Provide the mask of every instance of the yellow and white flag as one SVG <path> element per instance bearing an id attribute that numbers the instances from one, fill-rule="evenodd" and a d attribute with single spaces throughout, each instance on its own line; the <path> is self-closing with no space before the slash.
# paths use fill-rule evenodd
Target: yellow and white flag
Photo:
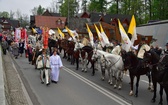
<path id="1" fill-rule="evenodd" d="M 32 30 L 34 34 L 37 33 L 37 32 L 33 27 Z"/>
<path id="2" fill-rule="evenodd" d="M 108 38 L 104 31 L 102 26 L 100 22 L 100 25 L 101 35 L 106 45 L 109 45 L 110 43 Z"/>
<path id="3" fill-rule="evenodd" d="M 87 23 L 86 24 L 87 29 L 89 36 L 91 45 L 94 46 L 93 34 L 90 29 Z"/>
<path id="4" fill-rule="evenodd" d="M 68 32 L 73 39 L 75 42 L 76 40 L 74 33 L 72 33 L 72 32 L 67 26 L 65 27 Z"/>
<path id="5" fill-rule="evenodd" d="M 120 22 L 119 18 L 118 20 L 119 28 L 121 36 L 122 42 L 121 40 L 122 44 L 122 48 L 127 52 L 129 51 L 132 44 L 132 43 L 129 38 L 124 29 Z"/>
<path id="6" fill-rule="evenodd" d="M 58 28 L 57 27 L 58 31 L 58 32 L 62 39 L 66 38 L 65 37 L 64 33 Z"/>
<path id="7" fill-rule="evenodd" d="M 105 43 L 99 30 L 95 24 L 94 24 L 98 37 L 100 42 L 103 48 L 105 45 Z"/>
<path id="8" fill-rule="evenodd" d="M 132 36 L 131 41 L 133 46 L 135 40 L 137 40 L 136 26 L 136 23 L 134 15 L 133 15 L 129 26 L 128 33 L 130 33 Z"/>

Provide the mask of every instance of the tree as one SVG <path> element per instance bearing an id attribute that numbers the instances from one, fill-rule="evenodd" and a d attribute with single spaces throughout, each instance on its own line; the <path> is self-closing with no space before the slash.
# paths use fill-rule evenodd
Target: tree
<path id="1" fill-rule="evenodd" d="M 51 11 L 49 12 L 58 13 L 59 11 L 59 1 L 57 0 L 52 0 L 52 3 L 51 1 L 50 7 L 46 8 L 49 10 Z"/>
<path id="2" fill-rule="evenodd" d="M 65 2 L 61 4 L 60 9 L 61 16 L 64 16 L 69 17 L 67 16 L 71 17 L 75 15 L 73 14 L 75 14 L 77 5 L 76 6 L 77 2 L 76 4 L 75 0 L 65 0 Z"/>
<path id="3" fill-rule="evenodd" d="M 9 13 L 5 11 L 1 12 L 0 13 L 0 17 L 10 18 L 9 17 Z"/>
<path id="4" fill-rule="evenodd" d="M 46 8 L 43 8 L 40 4 L 39 7 L 37 9 L 37 15 L 42 15 L 44 13 L 45 9 Z"/>
<path id="5" fill-rule="evenodd" d="M 9 18 L 12 19 L 14 19 L 15 11 L 14 13 L 11 9 L 10 11 Z"/>
<path id="6" fill-rule="evenodd" d="M 88 4 L 88 8 L 89 12 L 95 11 L 98 12 L 106 12 L 108 3 L 107 2 L 106 0 L 90 0 L 92 1 Z"/>
<path id="7" fill-rule="evenodd" d="M 31 9 L 32 15 L 37 15 L 37 7 L 33 7 L 35 8 Z"/>
<path id="8" fill-rule="evenodd" d="M 44 13 L 45 9 L 46 8 L 43 8 L 40 4 L 38 7 L 34 7 L 31 11 L 33 15 L 42 15 Z"/>

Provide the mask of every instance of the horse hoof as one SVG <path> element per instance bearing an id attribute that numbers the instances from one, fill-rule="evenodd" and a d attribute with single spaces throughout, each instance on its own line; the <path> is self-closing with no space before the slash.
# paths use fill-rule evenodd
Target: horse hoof
<path id="1" fill-rule="evenodd" d="M 163 105 L 163 103 L 161 102 L 159 102 L 158 105 Z"/>
<path id="2" fill-rule="evenodd" d="M 149 88 L 148 86 L 148 90 L 151 90 L 150 86 Z"/>
<path id="3" fill-rule="evenodd" d="M 120 87 L 119 85 L 118 90 L 121 90 L 121 86 Z"/>
<path id="4" fill-rule="evenodd" d="M 133 96 L 138 97 L 138 95 L 136 94 Z"/>
<path id="5" fill-rule="evenodd" d="M 118 88 L 116 87 L 118 86 L 114 85 L 114 89 Z"/>
<path id="6" fill-rule="evenodd" d="M 78 70 L 78 68 L 75 69 Z"/>
<path id="7" fill-rule="evenodd" d="M 104 81 L 104 78 L 101 78 L 102 81 Z"/>
<path id="8" fill-rule="evenodd" d="M 90 75 L 93 76 L 94 76 L 94 74 Z"/>
<path id="9" fill-rule="evenodd" d="M 84 70 L 81 71 L 84 72 Z"/>
<path id="10" fill-rule="evenodd" d="M 113 85 L 113 83 L 111 82 L 108 84 Z"/>
<path id="11" fill-rule="evenodd" d="M 86 73 L 87 73 L 87 71 L 83 71 Z"/>
<path id="12" fill-rule="evenodd" d="M 151 102 L 154 103 L 157 101 L 154 99 L 152 99 Z"/>
<path id="13" fill-rule="evenodd" d="M 131 97 L 133 95 L 133 91 L 132 90 L 129 94 Z"/>

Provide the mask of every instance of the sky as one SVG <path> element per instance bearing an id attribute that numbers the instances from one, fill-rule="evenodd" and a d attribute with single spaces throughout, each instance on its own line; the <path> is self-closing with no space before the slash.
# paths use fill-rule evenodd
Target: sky
<path id="1" fill-rule="evenodd" d="M 18 11 L 17 10 L 21 11 L 22 14 L 32 15 L 31 10 L 32 9 L 35 7 L 38 7 L 40 5 L 45 8 L 49 7 L 51 4 L 52 0 L 0 0 L 0 12 L 6 11 L 10 13 L 10 9 L 11 10 L 14 12 Z"/>

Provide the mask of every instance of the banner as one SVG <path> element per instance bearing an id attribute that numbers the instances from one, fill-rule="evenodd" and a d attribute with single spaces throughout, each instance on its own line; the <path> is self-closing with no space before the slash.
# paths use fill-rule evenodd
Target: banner
<path id="1" fill-rule="evenodd" d="M 121 36 L 122 42 L 121 40 L 122 44 L 122 48 L 127 52 L 129 51 L 132 44 L 132 43 L 126 33 L 122 25 L 121 24 L 119 18 L 118 20 L 119 28 Z"/>
<path id="2" fill-rule="evenodd" d="M 47 27 L 43 28 L 43 45 L 44 49 L 47 49 L 48 47 L 48 41 L 49 29 L 48 27 L 46 28 Z"/>
<path id="3" fill-rule="evenodd" d="M 64 39 L 65 37 L 64 33 L 58 28 L 57 27 L 58 31 L 58 32 L 61 38 Z"/>
<path id="4" fill-rule="evenodd" d="M 99 30 L 95 24 L 94 24 L 98 37 L 100 42 L 103 48 L 105 45 L 105 43 Z"/>
<path id="5" fill-rule="evenodd" d="M 110 44 L 109 40 L 102 27 L 101 22 L 100 24 L 100 28 L 102 37 L 106 45 L 109 45 Z"/>
<path id="6" fill-rule="evenodd" d="M 129 26 L 128 33 L 130 33 L 132 36 L 131 41 L 133 46 L 135 40 L 137 40 L 136 26 L 136 23 L 134 15 L 133 15 Z"/>
<path id="7" fill-rule="evenodd" d="M 25 39 L 26 29 L 22 28 L 21 31 L 21 39 Z"/>
<path id="8" fill-rule="evenodd" d="M 21 30 L 18 28 L 16 28 L 15 31 L 15 42 L 18 42 L 21 38 Z"/>
<path id="9" fill-rule="evenodd" d="M 73 39 L 75 42 L 76 40 L 74 32 L 73 34 L 72 32 L 68 27 L 65 27 L 69 34 Z"/>
<path id="10" fill-rule="evenodd" d="M 87 23 L 86 25 L 89 36 L 91 45 L 94 46 L 93 34 L 90 29 Z"/>

